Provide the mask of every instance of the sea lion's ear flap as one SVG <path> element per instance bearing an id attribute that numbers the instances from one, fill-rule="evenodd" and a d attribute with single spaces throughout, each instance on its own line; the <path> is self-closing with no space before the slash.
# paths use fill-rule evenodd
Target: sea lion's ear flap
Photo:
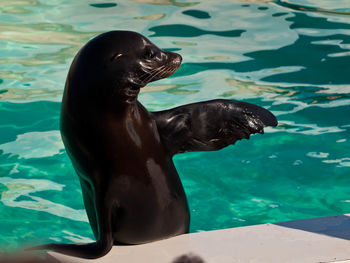
<path id="1" fill-rule="evenodd" d="M 124 54 L 122 54 L 117 52 L 117 53 L 114 54 L 110 59 L 110 61 L 112 61 L 116 60 Z"/>
<path id="2" fill-rule="evenodd" d="M 184 152 L 195 151 L 209 151 L 218 150 L 236 142 L 238 140 L 245 139 L 249 139 L 251 134 L 262 133 L 265 126 L 277 126 L 277 119 L 272 113 L 265 109 L 256 105 L 239 101 L 223 100 L 213 100 L 181 106 L 176 108 L 164 111 L 152 113 L 152 117 L 155 119 L 160 136 L 165 147 L 171 155 Z"/>

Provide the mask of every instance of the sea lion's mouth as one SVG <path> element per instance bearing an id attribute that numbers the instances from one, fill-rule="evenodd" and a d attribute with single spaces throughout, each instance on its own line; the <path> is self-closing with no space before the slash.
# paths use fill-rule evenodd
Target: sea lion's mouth
<path id="1" fill-rule="evenodd" d="M 135 97 L 139 94 L 140 90 L 141 89 L 135 89 L 129 88 L 131 89 L 126 89 L 124 92 L 125 95 L 129 97 Z"/>
<path id="2" fill-rule="evenodd" d="M 130 103 L 134 102 L 137 98 L 140 91 L 140 88 L 134 87 L 135 88 L 130 88 L 122 90 L 122 92 L 121 92 L 123 97 L 124 97 L 126 102 L 129 103 Z"/>
<path id="3" fill-rule="evenodd" d="M 124 99 L 125 101 L 130 103 L 135 100 L 136 100 L 140 91 L 140 87 L 141 88 L 139 83 L 136 84 L 132 82 L 131 84 L 124 88 L 118 89 L 118 91 L 117 91 L 119 95 L 118 95 L 119 97 Z"/>

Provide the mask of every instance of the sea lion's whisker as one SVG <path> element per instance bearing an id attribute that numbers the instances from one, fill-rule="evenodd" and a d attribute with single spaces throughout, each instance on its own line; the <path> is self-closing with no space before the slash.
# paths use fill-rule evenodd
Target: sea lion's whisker
<path id="1" fill-rule="evenodd" d="M 164 65 L 158 68 L 158 72 L 157 70 L 154 74 L 151 74 L 147 79 L 146 77 L 145 82 L 148 82 L 152 80 L 153 78 L 154 80 L 154 77 L 158 75 L 162 72 L 164 71 L 165 67 Z"/>
<path id="2" fill-rule="evenodd" d="M 161 76 L 163 77 L 167 75 L 165 74 L 173 73 L 176 69 L 176 67 L 169 66 L 167 67 L 166 67 L 164 71 L 163 71 Z"/>
<path id="3" fill-rule="evenodd" d="M 170 72 L 174 72 L 175 70 L 174 66 L 173 68 L 170 66 L 166 66 L 168 67 L 163 66 L 161 70 L 160 70 L 154 74 L 152 74 L 148 79 L 147 77 L 147 82 L 153 80 L 155 77 L 160 75 L 161 77 L 166 76 L 166 74 Z"/>
<path id="4" fill-rule="evenodd" d="M 159 70 L 155 71 L 153 71 L 150 75 L 146 76 L 146 78 L 142 81 L 146 82 L 149 82 L 150 78 L 151 80 L 153 76 L 159 72 Z"/>
<path id="5" fill-rule="evenodd" d="M 150 76 L 148 75 L 152 74 L 159 69 L 159 68 L 160 67 L 156 68 L 144 73 L 140 76 L 140 80 L 141 79 L 146 76 Z"/>
<path id="6" fill-rule="evenodd" d="M 149 72 L 144 73 L 140 78 L 142 80 L 143 77 L 147 75 L 149 76 L 144 80 L 142 81 L 145 81 L 154 74 L 155 74 L 160 70 L 165 67 L 165 65 L 161 65 L 163 66 L 160 66 L 154 69 Z"/>
<path id="7" fill-rule="evenodd" d="M 163 68 L 151 76 L 147 81 L 147 82 L 152 80 L 157 76 L 159 75 L 164 76 L 162 75 L 164 71 L 165 72 L 167 68 L 164 66 L 164 68 Z"/>
<path id="8" fill-rule="evenodd" d="M 167 72 L 169 73 L 171 73 L 169 72 L 174 73 L 177 68 L 178 67 L 173 66 L 169 66 L 167 69 Z"/>
<path id="9" fill-rule="evenodd" d="M 156 68 L 152 73 L 153 74 L 150 74 L 149 78 L 151 78 L 157 74 L 159 73 L 157 72 L 161 72 L 165 67 L 165 65 L 163 65 L 161 66 Z"/>

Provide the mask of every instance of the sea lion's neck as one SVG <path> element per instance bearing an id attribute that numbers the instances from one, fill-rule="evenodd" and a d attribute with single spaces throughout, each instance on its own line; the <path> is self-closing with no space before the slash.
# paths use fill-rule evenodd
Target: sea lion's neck
<path id="1" fill-rule="evenodd" d="M 128 117 L 135 118 L 139 118 L 140 112 L 141 110 L 142 112 L 144 108 L 138 100 L 136 99 L 131 102 L 120 101 L 120 100 L 111 98 L 108 102 L 109 103 L 106 102 L 103 107 L 104 107 L 103 112 L 109 112 L 116 116 L 119 116 L 123 118 L 124 116 L 128 115 Z"/>
<path id="2" fill-rule="evenodd" d="M 137 99 L 137 93 L 135 97 L 129 96 L 129 97 L 119 92 L 118 93 L 119 88 L 115 88 L 114 90 L 109 87 L 90 87 L 86 86 L 85 89 L 76 89 L 70 90 L 70 85 L 66 85 L 64 94 L 63 99 L 63 104 L 68 106 L 67 110 L 71 113 L 75 113 L 80 116 L 80 115 L 90 113 L 87 115 L 97 117 L 102 115 L 106 113 L 110 113 L 116 116 L 122 117 L 127 114 L 128 116 L 138 118 L 140 110 L 144 112 L 145 110 L 144 108 Z"/>

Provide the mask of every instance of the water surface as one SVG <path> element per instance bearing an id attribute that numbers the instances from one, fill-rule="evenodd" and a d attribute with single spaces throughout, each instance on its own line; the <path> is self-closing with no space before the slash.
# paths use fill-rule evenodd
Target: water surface
<path id="1" fill-rule="evenodd" d="M 192 217 L 191 232 L 340 214 L 350 212 L 350 4 L 348 0 L 228 1 L 147 0 L 94 2 L 59 0 L 49 1 L 27 0 L 18 1 L 2 0 L 0 6 L 0 146 L 0 246 L 8 248 L 31 241 L 44 242 L 85 242 L 93 238 L 84 209 L 79 183 L 60 138 L 59 129 L 60 102 L 66 75 L 74 55 L 85 42 L 100 33 L 115 29 L 139 31 L 160 47 L 178 52 L 183 56 L 183 66 L 170 78 L 154 83 L 142 91 L 139 100 L 151 110 L 160 110 L 188 103 L 218 98 L 242 100 L 266 107 L 279 118 L 279 127 L 267 129 L 265 135 L 258 135 L 216 152 L 198 152 L 175 156 L 175 162 L 188 197 Z"/>

